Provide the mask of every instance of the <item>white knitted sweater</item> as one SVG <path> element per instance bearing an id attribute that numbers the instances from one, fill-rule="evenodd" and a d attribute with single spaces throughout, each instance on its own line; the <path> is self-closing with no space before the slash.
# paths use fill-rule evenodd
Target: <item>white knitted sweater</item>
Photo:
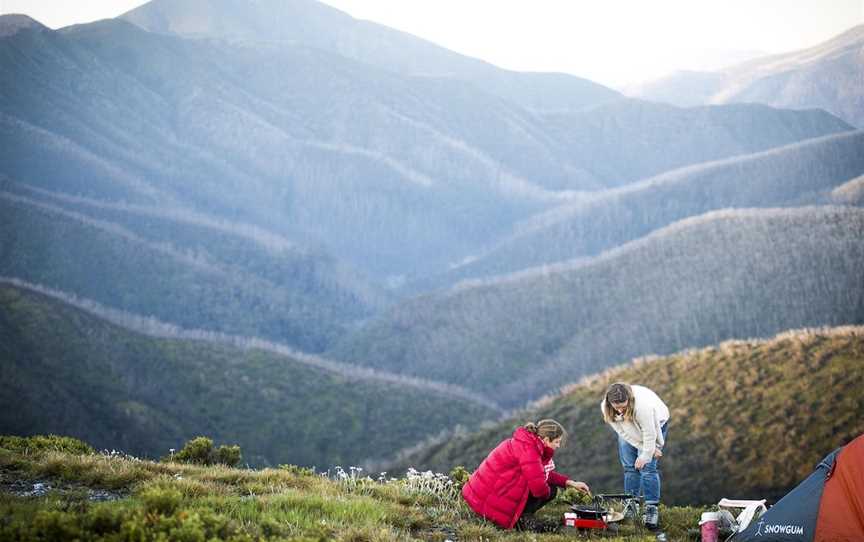
<path id="1" fill-rule="evenodd" d="M 645 387 L 637 385 L 631 385 L 634 396 L 634 420 L 624 420 L 622 416 L 617 416 L 610 424 L 619 436 L 636 448 L 640 450 L 639 458 L 649 461 L 653 458 L 655 448 L 662 448 L 665 444 L 661 429 L 662 425 L 668 421 L 670 414 L 667 406 L 656 393 Z M 603 405 L 601 400 L 601 413 Z"/>

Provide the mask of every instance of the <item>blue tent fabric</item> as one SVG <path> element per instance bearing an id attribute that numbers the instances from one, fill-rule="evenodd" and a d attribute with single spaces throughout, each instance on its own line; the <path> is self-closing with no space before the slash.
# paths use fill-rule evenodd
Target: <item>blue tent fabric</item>
<path id="1" fill-rule="evenodd" d="M 812 542 L 815 533 L 820 502 L 825 482 L 833 467 L 837 455 L 842 448 L 838 448 L 823 459 L 812 474 L 779 501 L 760 517 L 754 520 L 747 529 L 733 537 L 732 542 Z"/>

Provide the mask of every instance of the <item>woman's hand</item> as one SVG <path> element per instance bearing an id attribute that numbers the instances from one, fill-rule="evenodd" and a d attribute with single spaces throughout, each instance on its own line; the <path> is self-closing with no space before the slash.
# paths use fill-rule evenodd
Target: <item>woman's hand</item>
<path id="1" fill-rule="evenodd" d="M 640 470 L 651 461 L 640 458 L 637 458 L 634 464 L 634 468 L 637 470 Z M 658 459 L 664 455 L 659 447 L 655 447 L 653 454 L 653 459 Z"/>
<path id="2" fill-rule="evenodd" d="M 590 496 L 591 494 L 589 486 L 585 482 L 569 480 L 565 483 L 567 487 L 571 487 L 579 491 L 586 493 Z"/>

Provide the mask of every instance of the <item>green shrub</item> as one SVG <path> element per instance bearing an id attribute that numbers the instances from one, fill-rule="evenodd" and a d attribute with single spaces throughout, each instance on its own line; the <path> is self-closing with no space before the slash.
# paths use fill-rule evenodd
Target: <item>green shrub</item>
<path id="1" fill-rule="evenodd" d="M 216 451 L 216 462 L 227 466 L 234 467 L 239 465 L 242 457 L 241 450 L 239 445 L 225 446 L 227 445 L 221 445 Z"/>
<path id="2" fill-rule="evenodd" d="M 202 465 L 208 465 L 222 464 L 231 467 L 236 467 L 240 463 L 242 456 L 240 447 L 237 445 L 227 446 L 223 445 L 215 449 L 212 439 L 203 436 L 199 436 L 187 442 L 181 451 L 169 457 L 162 459 L 165 460 Z"/>
<path id="3" fill-rule="evenodd" d="M 212 464 L 212 458 L 214 453 L 213 448 L 213 443 L 212 439 L 203 436 L 199 436 L 188 441 L 180 451 L 173 456 L 173 460 L 179 462 L 207 465 Z"/>
<path id="4" fill-rule="evenodd" d="M 165 515 L 173 514 L 179 507 L 182 501 L 182 496 L 180 492 L 173 489 L 152 487 L 141 493 L 140 498 L 144 505 L 145 509 L 149 512 Z"/>
<path id="5" fill-rule="evenodd" d="M 54 451 L 77 455 L 91 455 L 96 453 L 93 447 L 80 440 L 72 437 L 53 435 L 37 435 L 28 437 L 12 436 L 0 436 L 0 448 L 25 454 L 30 453 L 38 453 L 48 451 Z"/>
<path id="6" fill-rule="evenodd" d="M 449 475 L 454 484 L 460 491 L 469 478 L 471 473 L 463 466 L 459 465 L 452 469 Z"/>
<path id="7" fill-rule="evenodd" d="M 55 511 L 39 511 L 34 518 L 32 528 L 31 535 L 35 540 L 55 541 L 59 542 L 77 539 L 81 539 L 83 534 L 75 515 L 54 510 Z"/>
<path id="8" fill-rule="evenodd" d="M 101 507 L 93 507 L 82 519 L 83 526 L 86 531 L 100 536 L 119 531 L 123 522 L 123 511 L 110 507 L 105 506 Z"/>

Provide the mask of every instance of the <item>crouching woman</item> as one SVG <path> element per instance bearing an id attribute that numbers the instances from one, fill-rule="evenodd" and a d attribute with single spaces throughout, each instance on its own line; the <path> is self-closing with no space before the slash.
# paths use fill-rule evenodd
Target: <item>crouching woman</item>
<path id="1" fill-rule="evenodd" d="M 559 487 L 571 487 L 589 494 L 589 487 L 584 482 L 574 481 L 555 471 L 553 457 L 556 449 L 561 446 L 566 436 L 564 429 L 557 421 L 547 419 L 525 425 L 516 429 L 512 436 L 493 449 L 463 487 L 462 494 L 469 507 L 476 513 L 506 529 L 512 529 L 523 514 L 532 514 L 554 498 Z"/>

